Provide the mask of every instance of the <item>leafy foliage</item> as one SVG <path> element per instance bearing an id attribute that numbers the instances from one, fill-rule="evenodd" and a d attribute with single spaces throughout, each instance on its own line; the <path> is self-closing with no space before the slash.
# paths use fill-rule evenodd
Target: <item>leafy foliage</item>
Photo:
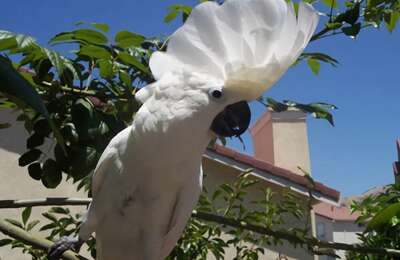
<path id="1" fill-rule="evenodd" d="M 26 245 L 20 241 L 14 239 L 10 239 L 6 238 L 8 239 L 1 239 L 0 242 L 0 247 L 3 246 L 9 246 L 12 248 L 21 248 L 23 253 L 31 255 L 32 259 L 34 260 L 38 260 L 42 259 L 45 254 L 45 253 L 41 250 L 36 249 L 31 246 Z M 6 221 L 15 226 L 19 228 L 23 229 L 27 231 L 31 231 L 35 229 L 40 222 L 39 220 L 30 220 L 32 209 L 33 208 L 27 207 L 22 211 L 21 216 L 21 221 L 13 219 L 5 219 Z"/>
<path id="2" fill-rule="evenodd" d="M 394 184 L 388 186 L 384 192 L 376 195 L 370 195 L 361 201 L 352 203 L 352 210 L 360 212 L 361 216 L 357 219 L 357 223 L 367 226 L 366 231 L 358 236 L 364 246 L 371 246 L 379 248 L 387 248 L 400 249 L 400 184 Z M 393 259 L 386 256 L 382 256 L 363 254 L 349 253 L 349 259 L 358 259 L 362 260 L 366 259 L 379 260 Z"/>
<path id="3" fill-rule="evenodd" d="M 287 189 L 279 193 L 274 192 L 269 188 L 260 188 L 249 171 L 242 174 L 232 183 L 222 184 L 211 193 L 203 192 L 196 210 L 221 215 L 247 223 L 270 228 L 285 224 L 286 219 L 296 219 L 300 222 L 305 221 L 304 228 L 299 227 L 291 230 L 300 236 L 308 233 L 307 221 L 305 213 L 308 209 L 306 204 L 300 205 L 296 202 L 302 199 Z M 228 248 L 234 248 L 236 255 L 234 259 L 253 260 L 257 259 L 265 253 L 265 245 L 277 245 L 283 242 L 272 237 L 262 236 L 246 230 L 230 228 L 192 218 L 186 228 L 183 235 L 170 255 L 167 259 L 205 259 L 211 254 L 217 259 L 225 259 L 224 255 Z M 27 208 L 22 211 L 21 217 L 22 221 L 9 219 L 8 222 L 27 231 L 31 231 L 35 227 L 47 234 L 46 239 L 54 240 L 62 236 L 76 235 L 80 224 L 81 215 L 72 213 L 68 208 L 58 207 L 53 207 L 48 211 L 42 214 L 47 222 L 41 223 L 37 220 L 30 220 L 31 208 Z M 0 246 L 20 247 L 26 253 L 31 255 L 33 260 L 45 260 L 45 252 L 33 248 L 13 239 L 4 239 L 0 241 Z M 249 201 L 253 208 L 247 208 L 242 205 L 245 200 L 249 200 L 248 195 L 250 189 L 257 190 L 259 195 L 255 201 Z M 91 237 L 86 243 L 87 249 L 93 258 L 96 258 L 95 238 Z M 224 205 L 219 207 L 215 205 Z"/>
<path id="4" fill-rule="evenodd" d="M 328 121 L 334 127 L 333 117 L 329 110 L 335 110 L 338 108 L 334 105 L 320 102 L 307 104 L 298 103 L 293 101 L 287 100 L 280 102 L 277 101 L 272 98 L 267 98 L 261 97 L 259 100 L 262 104 L 272 111 L 276 112 L 293 111 L 300 111 L 311 114 L 314 117 L 320 119 L 324 119 Z"/>
<path id="5" fill-rule="evenodd" d="M 61 181 L 63 173 L 77 181 L 81 181 L 80 187 L 87 187 L 90 174 L 103 150 L 111 138 L 130 123 L 139 106 L 133 96 L 138 88 L 153 81 L 148 68 L 148 60 L 151 53 L 159 47 L 160 42 L 155 39 L 147 39 L 143 36 L 125 31 L 117 32 L 114 45 L 104 33 L 109 27 L 105 24 L 91 23 L 92 28 L 75 30 L 58 34 L 50 40 L 50 45 L 72 43 L 76 48 L 69 57 L 65 57 L 52 50 L 39 46 L 33 38 L 9 32 L 0 31 L 0 44 L 4 53 L 0 60 L 0 80 L 1 84 L 0 105 L 3 109 L 8 107 L 21 109 L 22 113 L 18 120 L 25 122 L 26 128 L 31 134 L 27 141 L 28 151 L 22 155 L 19 161 L 20 166 L 28 166 L 29 174 L 36 180 L 41 180 L 46 187 L 55 188 Z M 53 150 L 54 158 L 42 152 L 42 145 L 49 139 L 56 141 Z M 22 59 L 13 66 L 7 55 L 21 55 Z"/>

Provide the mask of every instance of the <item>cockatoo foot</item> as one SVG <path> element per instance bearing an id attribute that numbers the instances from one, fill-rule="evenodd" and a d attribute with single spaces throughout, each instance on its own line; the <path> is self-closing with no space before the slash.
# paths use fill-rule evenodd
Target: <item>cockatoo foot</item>
<path id="1" fill-rule="evenodd" d="M 64 236 L 54 243 L 52 247 L 49 249 L 48 254 L 47 256 L 49 260 L 58 260 L 65 251 L 70 250 L 70 249 L 75 251 L 77 253 L 84 242 L 78 238 L 72 237 L 68 237 Z"/>

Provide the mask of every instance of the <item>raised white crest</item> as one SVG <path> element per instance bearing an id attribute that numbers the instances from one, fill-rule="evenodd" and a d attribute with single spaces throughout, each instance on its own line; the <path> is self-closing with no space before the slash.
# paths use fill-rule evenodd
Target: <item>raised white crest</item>
<path id="1" fill-rule="evenodd" d="M 195 7 L 184 25 L 177 30 L 170 38 L 166 52 L 155 52 L 150 59 L 150 67 L 155 78 L 159 79 L 167 72 L 179 72 L 185 70 L 191 72 L 202 73 L 213 78 L 224 81 L 226 88 L 246 88 L 247 100 L 255 99 L 276 82 L 282 75 L 296 60 L 305 48 L 312 36 L 318 23 L 318 14 L 311 5 L 303 2 L 299 3 L 298 14 L 294 10 L 293 2 L 288 3 L 283 0 L 227 0 L 221 5 L 211 1 L 205 2 Z"/>

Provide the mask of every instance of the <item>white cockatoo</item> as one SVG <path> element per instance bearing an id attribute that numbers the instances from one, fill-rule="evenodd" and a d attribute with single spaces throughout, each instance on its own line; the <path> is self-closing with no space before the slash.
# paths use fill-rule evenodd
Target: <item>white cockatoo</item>
<path id="1" fill-rule="evenodd" d="M 98 260 L 161 260 L 169 254 L 180 237 L 202 190 L 202 172 L 201 165 L 202 155 L 210 141 L 217 136 L 238 136 L 248 128 L 250 112 L 247 102 L 255 99 L 274 84 L 297 59 L 308 43 L 318 24 L 318 15 L 311 5 L 301 2 L 296 13 L 293 4 L 282 0 L 227 0 L 221 5 L 211 1 L 205 2 L 195 7 L 187 20 L 169 39 L 166 52 L 155 52 L 150 58 L 150 67 L 156 81 L 138 91 L 135 98 L 142 103 L 131 125 L 114 137 L 103 153 L 95 170 L 92 187 L 93 199 L 79 232 L 79 238 L 62 238 L 49 252 L 50 259 L 55 259 L 66 249 L 79 247 L 92 233 L 96 233 Z"/>

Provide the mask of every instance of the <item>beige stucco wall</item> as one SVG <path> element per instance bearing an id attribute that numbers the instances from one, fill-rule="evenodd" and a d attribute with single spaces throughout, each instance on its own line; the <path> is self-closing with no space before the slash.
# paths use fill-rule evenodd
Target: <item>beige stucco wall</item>
<path id="1" fill-rule="evenodd" d="M 322 224 L 325 230 L 325 236 L 319 238 L 324 240 L 343 243 L 352 244 L 360 242 L 358 238 L 357 233 L 362 233 L 365 227 L 360 226 L 353 221 L 349 220 L 348 221 L 344 220 L 333 220 L 320 215 L 316 215 L 316 223 L 317 227 Z M 341 250 L 337 250 L 336 254 L 342 258 L 340 259 L 345 259 L 345 251 Z M 333 259 L 332 257 L 322 256 L 321 255 L 320 260 L 329 260 Z"/>
<path id="2" fill-rule="evenodd" d="M 352 221 L 336 221 L 334 222 L 333 241 L 336 242 L 340 242 L 345 243 L 352 244 L 360 242 L 358 238 L 357 233 L 361 233 L 364 231 L 365 227 L 360 226 L 354 222 Z M 341 259 L 345 259 L 345 251 L 341 250 L 337 251 L 337 253 L 341 258 Z"/>
<path id="3" fill-rule="evenodd" d="M 64 196 L 67 197 L 85 197 L 84 192 L 76 192 L 75 186 L 70 183 L 65 183 L 56 189 L 47 189 L 39 182 L 32 179 L 28 174 L 27 169 L 18 166 L 19 154 L 26 152 L 26 139 L 28 135 L 24 128 L 22 122 L 15 122 L 16 114 L 7 112 L 0 110 L 0 122 L 3 123 L 7 122 L 13 125 L 11 128 L 0 130 L 0 200 L 15 199 L 27 199 Z M 18 260 L 31 259 L 30 256 L 22 254 L 20 250 L 16 249 L 11 250 L 9 246 L 4 247 L 0 247 L 0 260 Z M 21 216 L 22 209 L 0 209 L 0 219 L 11 218 L 21 220 Z M 47 207 L 35 207 L 32 211 L 31 219 L 38 219 L 43 223 L 49 223 L 40 214 L 50 208 Z M 84 207 L 72 207 L 73 212 L 84 212 Z M 0 231 L 0 239 L 6 238 Z M 49 143 L 47 143 L 48 148 L 43 151 L 49 151 Z"/>

